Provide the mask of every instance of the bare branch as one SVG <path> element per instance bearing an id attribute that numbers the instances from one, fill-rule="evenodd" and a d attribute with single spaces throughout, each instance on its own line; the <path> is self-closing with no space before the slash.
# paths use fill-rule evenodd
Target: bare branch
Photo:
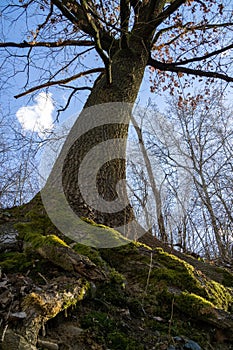
<path id="1" fill-rule="evenodd" d="M 44 28 L 49 21 L 53 13 L 53 5 L 51 1 L 50 6 L 50 10 L 43 23 L 39 24 L 36 30 L 36 32 L 34 36 L 34 40 L 36 40 L 39 34 L 41 29 Z"/>
<path id="2" fill-rule="evenodd" d="M 103 68 L 96 68 L 81 72 L 68 78 L 55 81 L 50 81 L 40 85 L 33 87 L 22 93 L 15 96 L 13 96 L 17 99 L 31 93 L 40 89 L 45 88 L 51 86 L 65 84 L 84 76 L 87 75 L 95 73 L 103 72 L 106 70 Z"/>
<path id="3" fill-rule="evenodd" d="M 93 88 L 86 86 L 82 87 L 78 87 L 63 85 L 59 85 L 65 88 L 68 88 L 73 89 L 73 90 L 69 96 L 65 105 L 65 106 L 57 110 L 57 115 L 56 119 L 57 121 L 59 117 L 61 112 L 63 112 L 68 108 L 73 97 L 77 91 L 82 91 L 87 90 L 91 91 L 92 89 Z"/>
<path id="4" fill-rule="evenodd" d="M 162 23 L 171 15 L 182 5 L 188 0 L 177 0 L 173 1 L 171 5 L 164 9 L 164 7 L 166 0 L 150 1 L 145 1 L 142 9 L 139 13 L 139 18 L 138 23 L 134 27 L 134 31 L 139 32 L 142 37 L 146 39 L 152 35 L 158 26 Z"/>
<path id="5" fill-rule="evenodd" d="M 85 50 L 81 52 L 80 52 L 76 55 L 68 62 L 59 69 L 51 76 L 50 75 L 50 80 L 54 79 L 57 76 L 61 73 L 67 70 L 71 64 L 72 64 L 81 56 L 93 50 L 93 48 L 89 48 Z"/>
<path id="6" fill-rule="evenodd" d="M 135 18 L 135 22 L 137 22 L 138 19 L 140 6 L 142 5 L 142 2 L 139 0 L 130 0 L 130 4 L 132 7 L 134 11 Z"/>
<path id="7" fill-rule="evenodd" d="M 210 24 L 205 24 L 194 26 L 190 26 L 193 24 L 189 22 L 186 23 L 182 24 L 178 24 L 163 28 L 157 32 L 153 40 L 152 45 L 156 43 L 159 38 L 160 37 L 165 33 L 173 29 L 177 29 L 181 30 L 184 29 L 180 33 L 169 41 L 163 44 L 164 46 L 168 46 L 184 35 L 185 35 L 190 32 L 192 33 L 193 32 L 197 30 L 207 30 L 221 28 L 226 27 L 233 26 L 233 22 L 229 22 L 218 24 L 220 23 Z"/>
<path id="8" fill-rule="evenodd" d="M 217 55 L 227 51 L 233 48 L 233 44 L 231 44 L 221 49 L 213 51 L 213 52 L 203 55 L 204 56 L 195 57 L 191 59 L 183 60 L 184 61 L 175 62 L 174 65 L 186 64 L 194 62 L 202 61 L 206 59 Z"/>
<path id="9" fill-rule="evenodd" d="M 85 15 L 86 19 L 90 26 L 93 30 L 96 50 L 103 61 L 104 64 L 106 69 L 106 74 L 107 80 L 109 83 L 110 84 L 112 83 L 111 64 L 111 60 L 108 56 L 104 51 L 102 47 L 101 37 L 100 34 L 99 25 L 96 25 L 95 21 L 88 12 L 88 10 L 89 8 L 87 3 L 86 0 L 81 0 L 81 2 Z"/>
<path id="10" fill-rule="evenodd" d="M 70 10 L 68 4 L 69 4 L 68 1 L 52 0 L 52 1 L 62 13 L 65 17 L 75 25 L 88 34 L 91 34 L 90 31 L 91 28 L 87 28 L 89 27 L 86 22 L 85 17 L 83 14 L 83 11 L 80 5 L 77 2 L 76 4 L 77 12 L 76 10 L 74 14 L 74 9 L 72 10 Z"/>
<path id="11" fill-rule="evenodd" d="M 94 42 L 90 40 L 63 40 L 65 41 L 60 40 L 59 42 L 59 40 L 55 42 L 43 42 L 29 41 L 31 42 L 23 41 L 22 43 L 10 42 L 0 42 L 0 47 L 14 47 L 23 48 L 40 47 L 44 47 L 53 48 L 67 46 L 94 46 Z"/>
<path id="12" fill-rule="evenodd" d="M 159 26 L 163 21 L 175 12 L 180 6 L 184 4 L 187 0 L 175 0 L 158 16 L 154 18 L 153 24 L 155 28 Z"/>
<path id="13" fill-rule="evenodd" d="M 121 47 L 126 49 L 128 48 L 127 35 L 129 27 L 130 11 L 130 4 L 129 0 L 121 0 L 120 3 L 120 11 L 121 29 L 122 33 L 121 40 Z"/>
<path id="14" fill-rule="evenodd" d="M 70 8 L 71 2 L 67 0 L 63 1 L 59 0 L 52 0 L 52 1 L 58 8 L 65 17 L 69 20 L 76 26 L 85 33 L 89 35 L 93 38 L 95 38 L 96 33 L 94 29 L 87 20 L 87 18 L 83 7 L 75 1 L 75 5 L 74 3 L 71 9 Z M 98 26 L 99 34 L 100 38 L 101 36 L 102 44 L 104 49 L 107 50 L 113 45 L 114 38 L 105 30 L 100 26 Z"/>
<path id="15" fill-rule="evenodd" d="M 153 67 L 162 71 L 166 71 L 170 72 L 181 73 L 190 74 L 196 76 L 200 76 L 204 77 L 220 79 L 227 82 L 233 82 L 233 77 L 231 77 L 227 75 L 216 72 L 204 71 L 198 69 L 194 69 L 185 67 L 177 67 L 176 64 L 171 64 L 163 63 L 152 58 L 151 57 L 148 61 L 148 65 L 152 66 Z"/>

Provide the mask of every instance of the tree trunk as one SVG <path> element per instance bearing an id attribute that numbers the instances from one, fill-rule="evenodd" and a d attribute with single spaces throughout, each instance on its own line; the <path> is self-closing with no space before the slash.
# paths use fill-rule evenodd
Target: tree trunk
<path id="1" fill-rule="evenodd" d="M 66 200 L 74 213 L 81 217 L 85 217 L 93 220 L 98 223 L 116 228 L 123 227 L 134 219 L 133 211 L 127 196 L 126 185 L 124 181 L 126 177 L 126 167 L 125 158 L 128 130 L 133 104 L 137 97 L 148 59 L 148 52 L 142 42 L 136 45 L 134 40 L 134 50 L 129 49 L 120 49 L 112 58 L 111 66 L 112 76 L 112 84 L 108 83 L 105 74 L 100 75 L 97 79 L 82 112 L 79 116 L 71 130 L 52 172 L 53 174 L 48 182 L 56 190 L 57 174 L 62 173 L 62 180 L 58 187 L 62 187 Z M 65 215 L 62 206 L 60 211 Z M 52 202 L 47 206 L 49 210 Z"/>

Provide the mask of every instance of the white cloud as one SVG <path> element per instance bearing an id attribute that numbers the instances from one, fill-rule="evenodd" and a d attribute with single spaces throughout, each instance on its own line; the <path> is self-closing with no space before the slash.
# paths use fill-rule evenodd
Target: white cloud
<path id="1" fill-rule="evenodd" d="M 47 93 L 41 91 L 35 99 L 35 104 L 32 106 L 24 106 L 20 108 L 16 113 L 16 117 L 17 117 L 23 129 L 25 130 L 37 132 L 41 137 L 45 137 L 48 131 L 52 130 L 53 126 L 52 112 L 54 111 L 54 107 L 52 99 L 52 93 L 45 94 Z"/>

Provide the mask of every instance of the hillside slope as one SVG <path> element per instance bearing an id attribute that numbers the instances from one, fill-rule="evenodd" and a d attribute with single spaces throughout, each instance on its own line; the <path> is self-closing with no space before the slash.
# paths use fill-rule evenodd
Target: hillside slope
<path id="1" fill-rule="evenodd" d="M 60 234 L 47 217 L 38 195 L 30 204 L 4 211 L 0 214 L 0 264 L 1 268 L 0 281 L 0 349 L 14 350 L 57 349 L 61 350 L 96 349 L 149 350 L 154 349 L 180 350 L 184 349 L 199 350 L 224 350 L 233 349 L 233 275 L 229 269 L 219 267 L 173 250 L 149 235 L 142 237 L 141 242 L 134 242 L 112 249 L 96 249 L 73 242 Z M 110 233 L 106 227 L 106 234 Z"/>

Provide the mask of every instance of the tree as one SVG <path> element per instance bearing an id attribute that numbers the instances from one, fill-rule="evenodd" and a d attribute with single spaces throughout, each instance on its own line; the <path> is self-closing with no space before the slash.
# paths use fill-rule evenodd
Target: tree
<path id="1" fill-rule="evenodd" d="M 0 139 L 1 137 L 0 146 L 0 209 L 23 204 L 27 199 L 32 197 L 35 193 L 39 189 L 35 170 L 37 166 L 35 160 L 35 156 L 38 151 L 40 142 L 34 138 L 32 133 L 27 133 L 27 135 L 22 135 L 19 125 L 13 118 L 7 117 L 6 113 L 0 117 Z"/>
<path id="2" fill-rule="evenodd" d="M 179 96 L 170 97 L 166 114 L 158 113 L 156 106 L 148 104 L 139 118 L 138 122 L 133 118 L 133 123 L 139 143 L 142 150 L 142 160 L 135 156 L 136 152 L 128 152 L 129 155 L 134 155 L 129 160 L 128 174 L 131 199 L 138 218 L 143 212 L 148 226 L 153 228 L 153 235 L 163 241 L 180 248 L 185 252 L 195 252 L 207 257 L 219 257 L 226 259 L 232 256 L 232 195 L 232 149 L 232 110 L 224 99 L 224 95 L 220 88 L 205 96 L 201 90 L 194 95 L 192 99 L 183 97 L 182 103 Z"/>
<path id="3" fill-rule="evenodd" d="M 232 187 L 232 177 L 231 173 L 232 165 L 232 152 L 229 147 L 232 142 L 232 109 L 228 106 L 224 105 L 222 92 L 218 89 L 209 95 L 204 97 L 203 94 L 197 94 L 198 98 L 198 102 L 193 105 L 192 101 L 184 100 L 178 105 L 176 99 L 170 100 L 169 106 L 170 110 L 170 118 L 174 120 L 177 126 L 181 131 L 182 138 L 185 145 L 184 156 L 189 159 L 189 166 L 186 170 L 190 173 L 192 180 L 192 184 L 190 184 L 190 191 L 192 200 L 187 211 L 189 217 L 188 222 L 188 230 L 185 226 L 186 231 L 195 228 L 195 240 L 200 242 L 203 247 L 207 255 L 219 255 L 223 258 L 231 256 L 230 246 L 232 227 L 232 201 L 231 197 Z M 166 158 L 172 160 L 172 157 L 168 154 Z M 178 163 L 177 166 L 183 166 Z"/>
<path id="4" fill-rule="evenodd" d="M 172 94 L 175 88 L 189 87 L 193 77 L 206 79 L 207 89 L 214 79 L 219 79 L 227 83 L 233 81 L 230 71 L 230 61 L 227 55 L 233 47 L 231 35 L 232 25 L 232 5 L 230 1 L 209 0 L 205 2 L 198 0 L 175 0 L 169 2 L 165 0 L 144 0 L 140 1 L 128 0 L 113 1 L 65 0 L 39 1 L 12 0 L 6 5 L 1 5 L 2 20 L 16 28 L 24 28 L 18 35 L 19 41 L 15 42 L 4 33 L 0 46 L 3 51 L 1 65 L 4 73 L 16 77 L 25 73 L 24 90 L 14 97 L 18 98 L 39 90 L 57 87 L 71 91 L 64 106 L 58 109 L 65 110 L 69 106 L 75 94 L 84 89 L 91 90 L 84 107 L 84 111 L 77 120 L 65 145 L 71 145 L 65 157 L 62 172 L 62 183 L 66 197 L 72 209 L 80 216 L 87 216 L 98 222 L 117 227 L 133 219 L 133 212 L 129 203 L 124 209 L 112 214 L 99 211 L 84 203 L 78 184 L 78 169 L 87 151 L 106 140 L 120 138 L 125 141 L 120 144 L 119 154 L 124 154 L 125 150 L 131 111 L 131 107 L 127 112 L 119 111 L 122 115 L 121 121 L 98 126 L 83 135 L 77 140 L 73 139 L 75 131 L 91 117 L 85 110 L 90 107 L 106 103 L 121 102 L 133 104 L 137 97 L 146 68 L 150 66 L 151 76 L 151 90 L 156 92 L 162 83 L 163 90 L 169 88 Z M 119 157 L 108 162 L 99 169 L 97 180 L 97 188 L 103 199 L 110 203 L 120 196 L 116 189 L 118 182 L 125 178 L 125 160 Z M 100 73 L 90 88 L 84 80 L 84 86 L 79 86 L 79 79 Z M 90 68 L 87 53 L 92 50 L 98 57 L 98 67 L 93 67 L 93 58 Z M 123 202 L 127 203 L 126 188 L 121 187 Z M 7 79 L 2 79 L 1 88 L 10 83 Z M 83 65 L 86 69 L 82 70 Z"/>

